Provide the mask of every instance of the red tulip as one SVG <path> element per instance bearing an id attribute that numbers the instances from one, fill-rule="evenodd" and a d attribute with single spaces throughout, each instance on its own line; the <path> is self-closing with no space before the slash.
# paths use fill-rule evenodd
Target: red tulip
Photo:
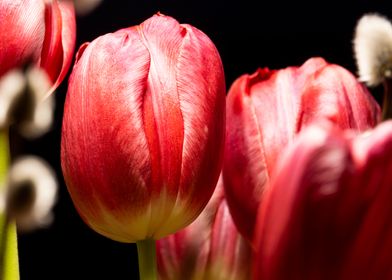
<path id="1" fill-rule="evenodd" d="M 259 211 L 256 234 L 256 253 L 254 261 L 254 279 L 392 279 L 391 263 L 392 259 L 392 182 L 390 178 L 392 171 L 392 121 L 382 124 L 373 131 L 355 138 L 352 131 L 343 131 L 335 127 L 329 126 L 324 129 L 313 127 L 304 131 L 288 149 L 279 162 L 271 186 L 267 191 Z"/>
<path id="2" fill-rule="evenodd" d="M 264 191 L 268 186 L 275 167 L 276 162 L 285 146 L 292 141 L 297 133 L 304 127 L 313 122 L 321 119 L 328 120 L 343 128 L 351 128 L 359 130 L 364 130 L 374 126 L 380 120 L 380 109 L 365 87 L 357 81 L 353 75 L 338 65 L 329 64 L 320 58 L 312 58 L 300 67 L 291 67 L 277 71 L 271 71 L 267 69 L 260 69 L 252 75 L 245 75 L 236 80 L 229 91 L 227 103 L 227 133 L 225 161 L 223 171 L 227 201 L 234 220 L 239 230 L 247 239 L 252 241 L 256 214 Z"/>
<path id="3" fill-rule="evenodd" d="M 217 187 L 209 203 L 197 219 L 190 225 L 178 232 L 163 239 L 157 240 L 158 269 L 161 280 L 178 280 L 182 279 L 201 280 L 248 280 L 250 276 L 251 248 L 245 240 L 239 234 L 232 220 L 224 197 L 223 188 L 223 180 L 219 180 Z"/>
<path id="4" fill-rule="evenodd" d="M 219 55 L 214 45 L 206 35 L 190 25 L 180 24 L 171 17 L 158 14 L 139 25 L 99 37 L 91 43 L 81 47 L 70 79 L 64 113 L 61 151 L 63 173 L 73 202 L 85 222 L 96 231 L 112 239 L 125 242 L 133 242 L 150 238 L 157 239 L 181 229 L 193 221 L 206 205 L 213 192 L 220 173 L 224 146 L 225 112 L 225 89 L 223 69 Z"/>
<path id="5" fill-rule="evenodd" d="M 65 0 L 61 1 L 54 0 L 50 1 L 42 0 L 2 0 L 0 3 L 0 21 L 2 24 L 2 30 L 0 33 L 0 77 L 14 67 L 22 67 L 27 63 L 34 63 L 45 69 L 53 84 L 52 91 L 62 82 L 71 64 L 75 43 L 76 32 L 75 15 L 73 2 Z"/>

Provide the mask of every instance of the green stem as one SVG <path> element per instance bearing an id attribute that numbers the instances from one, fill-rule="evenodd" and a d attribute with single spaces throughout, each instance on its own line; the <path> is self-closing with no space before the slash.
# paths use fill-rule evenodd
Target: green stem
<path id="1" fill-rule="evenodd" d="M 137 242 L 138 257 L 139 263 L 139 270 L 140 280 L 156 280 L 157 278 L 156 252 L 156 249 L 155 240 L 151 239 L 148 239 Z"/>
<path id="2" fill-rule="evenodd" d="M 17 241 L 16 226 L 14 222 L 10 222 L 6 215 L 6 213 L 0 210 L 0 280 L 19 280 L 19 271 L 18 254 Z M 0 193 L 4 193 L 4 189 L 6 177 L 7 172 L 9 164 L 9 152 L 8 133 L 5 131 L 0 131 Z"/>
<path id="3" fill-rule="evenodd" d="M 383 81 L 384 90 L 383 109 L 382 114 L 382 118 L 384 121 L 392 118 L 392 79 L 390 78 L 385 78 L 384 83 Z"/>

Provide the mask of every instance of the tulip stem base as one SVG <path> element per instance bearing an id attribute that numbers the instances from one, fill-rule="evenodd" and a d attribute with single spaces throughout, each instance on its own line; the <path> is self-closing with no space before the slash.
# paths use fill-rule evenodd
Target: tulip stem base
<path id="1" fill-rule="evenodd" d="M 18 256 L 17 239 L 16 226 L 14 222 L 10 221 L 7 217 L 6 213 L 5 208 L 0 205 L 0 280 L 19 280 L 19 269 Z M 9 162 L 9 152 L 8 133 L 0 130 L 0 204 L 5 202 L 1 200 L 5 192 L 5 183 Z"/>
<path id="2" fill-rule="evenodd" d="M 153 239 L 148 239 L 137 242 L 138 257 L 139 265 L 139 270 L 140 280 L 155 280 L 157 279 L 157 275 L 156 252 L 156 247 L 155 240 Z"/>
<path id="3" fill-rule="evenodd" d="M 383 120 L 391 119 L 392 117 L 392 79 L 390 78 L 386 78 L 383 83 L 384 89 L 384 93 L 382 117 Z"/>

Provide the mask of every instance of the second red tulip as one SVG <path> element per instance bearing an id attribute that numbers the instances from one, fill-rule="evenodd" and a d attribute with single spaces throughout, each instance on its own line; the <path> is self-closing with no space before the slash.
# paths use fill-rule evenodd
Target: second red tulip
<path id="1" fill-rule="evenodd" d="M 359 83 L 353 75 L 340 66 L 331 64 L 320 58 L 312 58 L 300 67 L 291 67 L 277 71 L 261 69 L 252 75 L 244 75 L 234 82 L 229 92 L 227 104 L 227 135 L 225 161 L 223 171 L 227 201 L 234 220 L 240 232 L 250 241 L 252 240 L 256 215 L 264 190 L 268 187 L 277 160 L 280 156 L 282 151 L 302 128 L 315 121 L 322 120 L 327 120 L 344 129 L 350 128 L 362 131 L 372 127 L 377 124 L 380 118 L 380 109 L 376 102 L 363 85 Z"/>

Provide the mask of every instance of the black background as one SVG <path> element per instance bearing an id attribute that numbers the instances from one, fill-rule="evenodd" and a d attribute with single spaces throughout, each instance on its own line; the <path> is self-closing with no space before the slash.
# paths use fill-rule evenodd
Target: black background
<path id="1" fill-rule="evenodd" d="M 192 24 L 207 34 L 216 45 L 221 55 L 225 71 L 227 87 L 241 74 L 252 73 L 259 67 L 268 67 L 272 69 L 284 68 L 290 65 L 300 65 L 307 59 L 313 56 L 322 56 L 329 62 L 339 64 L 355 73 L 356 69 L 352 49 L 353 32 L 357 21 L 364 13 L 376 12 L 392 18 L 392 5 L 375 0 L 346 2 L 314 1 L 307 3 L 303 1 L 240 1 L 225 1 L 169 0 L 163 1 L 147 0 L 135 1 L 105 0 L 92 14 L 77 18 L 77 48 L 84 42 L 92 40 L 100 35 L 140 23 L 158 11 L 176 18 L 179 22 Z M 38 230 L 32 233 L 19 235 L 19 249 L 21 280 L 38 279 L 138 279 L 136 248 L 134 244 L 121 244 L 102 237 L 88 228 L 81 220 L 75 210 L 68 194 L 62 177 L 60 165 L 60 139 L 62 112 L 67 86 L 68 77 L 56 92 L 56 118 L 53 129 L 47 134 L 39 139 L 32 141 L 15 138 L 16 153 L 28 153 L 38 155 L 45 159 L 55 168 L 60 185 L 59 198 L 54 210 L 56 220 L 50 227 Z"/>

